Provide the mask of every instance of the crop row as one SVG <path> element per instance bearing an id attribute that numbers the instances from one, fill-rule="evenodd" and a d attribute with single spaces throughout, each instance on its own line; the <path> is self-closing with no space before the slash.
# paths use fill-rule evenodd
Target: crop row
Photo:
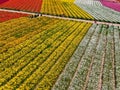
<path id="1" fill-rule="evenodd" d="M 60 1 L 67 2 L 72 2 L 72 3 L 76 0 L 62 0 Z"/>
<path id="2" fill-rule="evenodd" d="M 62 42 L 65 41 L 65 40 L 67 37 L 68 36 L 74 31 L 67 32 L 69 31 L 65 32 L 62 36 L 59 37 L 60 40 L 58 41 L 57 39 L 53 44 L 52 46 L 51 44 L 51 48 L 48 48 L 50 49 L 46 51 L 45 49 L 47 55 L 47 53 L 50 54 L 50 53 L 52 54 L 47 57 L 46 58 L 45 62 L 37 69 L 35 73 L 31 76 L 30 77 L 27 81 L 28 82 L 24 82 L 26 83 L 22 86 L 20 87 L 23 88 L 24 87 L 25 88 L 29 87 L 25 85 L 28 84 L 26 85 L 32 84 L 28 81 L 33 81 L 37 84 L 41 78 L 45 75 L 46 71 L 47 73 L 48 71 L 54 64 L 57 60 L 56 60 L 60 55 L 62 51 L 63 53 L 63 50 L 59 50 L 59 53 L 56 49 L 61 46 L 57 46 L 60 45 L 61 45 Z M 36 81 L 37 82 L 34 81 L 35 79 Z M 30 87 L 33 88 L 33 86 Z"/>
<path id="3" fill-rule="evenodd" d="M 79 62 L 80 62 L 80 60 L 84 53 L 86 48 L 87 48 L 88 44 L 88 42 L 89 42 L 92 35 L 95 31 L 95 29 L 97 25 L 94 24 L 89 30 L 87 34 L 85 36 L 81 42 L 72 56 L 69 61 L 61 75 L 59 77 L 52 89 L 53 90 L 62 90 L 60 89 L 64 90 L 68 90 L 67 89 L 69 86 L 70 82 L 72 79 L 77 67 Z"/>
<path id="4" fill-rule="evenodd" d="M 42 13 L 46 14 L 55 15 L 69 17 L 79 18 L 88 19 L 93 19 L 93 17 L 83 10 L 75 5 L 74 3 L 64 2 L 56 0 L 44 0 L 42 5 L 41 12 Z"/>
<path id="5" fill-rule="evenodd" d="M 62 48 L 65 50 L 62 56 L 57 59 L 57 62 L 55 64 L 47 74 L 46 72 L 46 74 L 41 81 L 41 83 L 40 81 L 37 87 L 37 90 L 46 89 L 47 90 L 51 89 L 51 88 L 55 82 L 59 75 L 63 70 L 65 66 L 69 60 L 69 59 L 73 53 L 74 51 L 77 47 L 79 43 L 82 39 L 85 34 L 91 25 L 92 24 L 85 24 L 87 25 L 83 24 L 77 29 L 75 30 L 77 30 L 74 34 L 73 32 L 74 35 L 68 38 L 70 39 L 67 38 L 66 40 L 69 42 L 69 41 L 67 40 L 71 39 L 72 41 L 68 47 Z M 64 43 L 64 45 L 67 45 L 67 43 Z M 59 48 L 58 51 L 60 50 Z"/>
<path id="6" fill-rule="evenodd" d="M 118 55 L 120 52 L 118 48 L 120 43 L 119 39 L 119 35 L 120 31 L 119 32 L 119 27 L 113 26 L 99 25 L 93 24 L 93 26 L 91 27 L 86 35 L 79 45 L 75 52 L 70 59 L 62 73 L 59 76 L 52 89 L 53 90 L 94 90 L 92 89 L 99 90 L 112 90 L 119 89 L 120 85 L 119 80 L 120 80 L 119 69 L 119 60 L 120 56 Z"/>
<path id="7" fill-rule="evenodd" d="M 100 1 L 89 0 L 83 1 L 85 0 L 76 0 L 75 2 L 77 6 L 78 6 L 89 13 L 91 15 L 97 20 L 104 21 L 115 22 L 119 22 L 120 21 L 120 17 L 118 16 L 120 16 L 120 12 L 115 11 L 102 5 L 100 2 Z M 86 3 L 89 2 L 91 3 Z"/>
<path id="8" fill-rule="evenodd" d="M 42 4 L 42 0 L 34 0 L 36 1 L 30 0 L 10 0 L 4 3 L 0 4 L 0 8 L 4 8 L 18 10 L 26 11 L 35 12 L 40 12 L 40 11 Z"/>
<path id="9" fill-rule="evenodd" d="M 58 23 L 54 25 L 52 25 L 54 26 L 50 28 L 50 30 L 46 30 L 48 31 L 45 30 L 49 27 L 48 26 L 47 24 L 45 28 L 45 26 L 40 28 L 43 30 L 40 30 L 34 33 L 35 32 L 32 33 L 28 33 L 34 35 L 35 35 L 34 38 L 31 37 L 30 41 L 29 39 L 30 37 L 25 39 L 28 39 L 26 40 L 21 43 L 17 45 L 12 47 L 13 48 L 8 48 L 8 51 L 7 52 L 3 52 L 0 56 L 1 56 L 1 60 L 2 64 L 0 66 L 2 67 L 1 70 L 4 70 L 4 68 L 8 68 L 9 67 L 13 64 L 20 58 L 27 54 L 28 53 L 34 48 L 35 48 L 37 44 L 38 42 L 37 38 L 38 40 L 41 36 L 41 39 L 44 40 L 49 36 L 46 37 L 46 35 L 44 36 L 41 35 L 44 34 L 51 30 L 51 29 L 54 29 L 55 28 L 62 23 L 64 22 L 62 21 Z M 31 47 L 31 49 L 27 50 L 27 48 L 28 48 Z M 36 35 L 34 34 L 36 34 L 39 33 L 41 34 Z M 43 42 L 44 41 L 41 41 L 39 44 Z M 36 44 L 36 45 L 31 46 L 33 45 L 31 44 Z M 23 50 L 20 49 L 23 48 Z M 23 51 L 24 49 L 25 51 L 26 52 Z M 15 58 L 14 60 L 12 59 Z M 7 63 L 8 62 L 10 63 Z"/>
<path id="10" fill-rule="evenodd" d="M 21 0 L 23 1 L 15 0 L 10 0 L 0 5 L 0 8 L 10 9 L 19 10 L 32 12 L 36 12 L 40 13 L 40 12 L 44 14 L 47 14 L 61 16 L 75 18 L 89 19 L 93 19 L 91 20 L 95 19 L 89 14 L 85 11 L 73 3 L 75 1 L 73 0 L 70 1 L 66 0 L 43 0 L 44 1 L 40 0 L 35 0 L 34 2 L 31 0 Z"/>
<path id="11" fill-rule="evenodd" d="M 0 11 L 0 22 L 3 22 L 8 20 L 17 18 L 22 17 L 29 16 L 26 14 L 14 13 L 2 11 Z"/>
<path id="12" fill-rule="evenodd" d="M 8 48 L 8 50 L 6 51 L 1 52 L 0 57 L 0 89 L 4 89 L 11 90 L 16 89 L 20 90 L 27 89 L 45 89 L 44 85 L 48 84 L 46 82 L 46 77 L 48 81 L 49 80 L 48 88 L 50 88 L 54 83 L 57 78 L 65 66 L 71 56 L 79 43 L 91 25 L 92 24 L 87 23 L 71 21 L 67 21 L 63 20 L 46 18 L 47 17 L 42 17 L 40 18 L 32 19 L 30 23 L 35 21 L 35 27 L 31 26 L 33 27 L 33 31 L 31 32 L 25 33 L 24 36 L 18 38 L 18 39 L 24 37 L 23 41 L 14 45 L 14 46 Z M 3 36 L 3 38 L 5 34 L 9 34 L 14 32 L 17 30 L 11 30 L 14 27 L 10 27 L 12 28 L 6 32 L 3 28 L 3 34 L 1 31 L 1 36 Z M 27 34 L 32 34 L 33 36 L 28 37 L 30 38 L 25 37 Z M 29 19 L 23 18 L 23 19 L 26 24 L 28 20 L 29 22 Z M 14 33 L 9 36 L 14 37 Z M 54 75 L 53 77 L 49 77 L 49 75 Z M 39 87 L 44 83 L 46 83 L 42 86 L 44 87 Z M 40 27 L 36 26 L 36 24 L 38 25 L 39 23 Z M 18 32 L 16 33 L 20 33 L 18 27 Z M 19 25 L 22 22 L 18 22 Z M 6 48 L 3 45 L 2 48 Z M 44 24 L 40 23 L 42 21 Z M 5 25 L 5 22 L 2 24 Z M 24 32 L 24 30 L 20 32 Z M 58 69 L 57 73 L 56 69 Z M 44 22 L 43 21 L 46 21 L 46 23 Z"/>
<path id="13" fill-rule="evenodd" d="M 120 88 L 120 55 L 119 57 L 120 53 L 120 26 L 118 31 L 118 27 L 117 26 L 114 30 L 114 38 L 115 42 L 114 40 L 115 48 L 115 63 L 116 67 L 113 67 L 117 70 L 115 70 L 116 74 L 115 72 L 116 80 L 116 86 L 117 90 L 119 90 Z"/>
<path id="14" fill-rule="evenodd" d="M 20 18 L 24 21 L 22 22 L 18 22 L 18 24 L 15 20 L 16 24 L 14 26 L 14 24 L 12 21 L 13 25 L 9 25 L 12 23 L 8 24 L 6 24 L 6 21 L 5 23 L 1 23 L 1 27 L 5 25 L 6 25 L 8 26 L 3 27 L 0 31 L 0 37 L 1 35 L 0 39 L 1 43 L 0 47 L 1 45 L 1 49 L 0 53 L 4 52 L 10 48 L 10 47 L 14 47 L 15 45 L 20 43 L 25 40 L 30 38 L 31 37 L 36 33 L 41 32 L 41 28 L 43 28 L 45 30 L 44 28 L 47 27 L 48 27 L 53 24 L 57 22 L 58 22 L 58 20 L 47 18 L 42 17 L 40 18 L 32 19 L 32 20 L 28 18 Z M 21 19 L 17 20 L 20 21 L 20 20 Z M 43 22 L 44 20 L 44 24 Z M 53 23 L 50 23 L 51 22 Z M 7 29 L 9 30 L 6 30 Z"/>
<path id="15" fill-rule="evenodd" d="M 12 70 L 15 72 L 11 72 L 11 73 L 10 75 L 10 72 L 8 76 L 5 76 L 9 78 L 10 76 L 11 75 L 15 74 L 16 70 L 17 68 L 17 70 L 21 70 L 21 68 L 26 66 L 27 64 L 32 63 L 32 60 L 35 59 L 35 63 L 39 61 L 38 60 L 41 58 L 38 58 L 38 54 L 41 54 L 44 49 L 45 49 L 50 45 L 52 44 L 49 44 L 53 42 L 52 41 L 53 41 L 57 38 L 59 37 L 59 35 L 55 35 L 58 34 L 60 34 L 60 32 L 58 32 L 55 34 L 56 33 L 52 33 L 55 31 L 51 31 L 53 32 L 49 32 L 53 34 L 50 38 L 50 35 L 49 38 L 44 40 L 45 41 L 38 39 L 40 38 L 38 38 L 36 43 L 32 43 L 32 44 L 24 48 L 20 51 L 18 52 L 19 56 L 19 59 L 18 57 L 16 62 L 15 63 L 16 58 L 15 58 L 13 54 L 13 58 L 12 56 L 11 60 L 9 60 L 11 63 L 14 62 L 13 65 L 9 66 L 9 69 L 2 72 L 6 73 L 4 72 L 9 73 L 6 71 L 9 71 L 11 67 L 12 69 L 14 67 L 15 70 Z M 46 55 L 42 55 L 43 59 L 47 54 L 46 53 Z M 50 40 L 53 40 L 50 42 L 48 43 L 46 43 Z M 20 62 L 24 62 L 21 66 Z M 25 60 L 27 59 L 27 60 L 25 63 L 24 60 Z M 26 55 L 26 52 L 30 52 L 28 53 Z M 30 72 L 28 71 L 28 73 L 32 73 Z M 43 61 L 42 59 L 40 62 L 40 64 L 42 60 Z M 22 55 L 23 55 L 25 56 L 23 57 Z M 15 84 L 14 88 L 16 86 Z M 29 59 L 28 57 L 29 55 Z M 14 57 L 15 59 L 13 59 Z M 38 62 L 37 64 L 39 64 Z M 24 53 L 23 52 L 24 50 Z M 34 68 L 33 69 L 34 71 Z M 25 53 L 25 55 L 24 54 Z"/>

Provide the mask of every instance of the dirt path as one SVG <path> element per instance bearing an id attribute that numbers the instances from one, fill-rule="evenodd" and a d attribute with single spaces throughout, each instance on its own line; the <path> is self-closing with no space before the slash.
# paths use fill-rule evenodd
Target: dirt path
<path id="1" fill-rule="evenodd" d="M 67 20 L 79 21 L 91 23 L 104 24 L 109 25 L 120 26 L 120 24 L 118 24 L 110 22 L 103 22 L 91 20 L 86 20 L 88 19 L 84 20 L 86 19 L 78 19 L 66 17 L 55 16 L 51 15 L 42 14 L 42 17 L 43 16 L 53 18 L 57 18 Z M 31 12 L 21 11 L 8 9 L 0 9 L 0 11 L 4 11 L 8 12 L 19 13 L 28 14 L 32 15 L 39 14 L 40 17 L 41 15 L 40 13 Z"/>

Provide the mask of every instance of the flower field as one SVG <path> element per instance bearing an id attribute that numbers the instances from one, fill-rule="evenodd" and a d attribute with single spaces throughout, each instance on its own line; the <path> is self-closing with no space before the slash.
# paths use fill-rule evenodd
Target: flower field
<path id="1" fill-rule="evenodd" d="M 93 25 L 89 30 L 87 34 L 86 34 L 84 38 L 79 45 L 75 52 L 70 59 L 65 68 L 59 77 L 55 84 L 52 88 L 52 90 L 119 90 L 120 88 L 120 56 L 117 54 L 120 54 L 120 39 L 119 35 L 120 31 L 119 32 L 120 27 L 114 26 L 101 25 L 93 24 Z"/>
<path id="2" fill-rule="evenodd" d="M 0 56 L 0 85 L 0 89 L 11 90 L 15 89 L 20 90 L 24 90 L 35 89 L 39 90 L 44 89 L 44 90 L 49 89 L 53 86 L 60 73 L 61 73 L 73 53 L 84 36 L 85 35 L 92 24 L 88 23 L 72 21 L 68 21 L 57 19 L 53 19 L 42 17 L 40 18 L 36 18 L 30 21 L 30 19 L 28 18 L 24 18 L 18 19 L 15 21 L 9 22 L 11 21 L 5 22 L 0 24 L 1 27 L 5 25 L 6 25 L 6 29 L 4 26 L 0 31 L 0 44 L 1 42 L 0 49 L 1 47 Z"/>
<path id="3" fill-rule="evenodd" d="M 8 20 L 17 18 L 22 17 L 28 16 L 28 14 L 15 13 L 8 12 L 2 11 L 0 11 L 0 22 L 3 22 Z"/>
<path id="4" fill-rule="evenodd" d="M 89 19 L 93 19 L 91 20 L 95 19 L 89 14 L 82 9 L 77 6 L 73 3 L 70 3 L 70 1 L 68 2 L 62 2 L 65 1 L 69 1 L 67 0 L 60 1 L 56 0 L 43 0 L 41 11 L 41 13 L 46 14 L 54 15 L 68 17 L 76 18 Z M 72 1 L 74 0 L 70 0 Z"/>
<path id="5" fill-rule="evenodd" d="M 91 15 L 97 20 L 111 22 L 119 22 L 120 24 L 120 19 L 119 15 L 120 17 L 120 12 L 115 11 L 102 5 L 100 2 L 101 1 L 89 0 L 76 0 L 75 2 L 77 6 L 78 6 L 87 12 Z"/>
<path id="6" fill-rule="evenodd" d="M 120 12 L 115 11 L 102 5 L 100 1 L 94 0 L 9 0 L 0 4 L 0 90 L 120 90 Z"/>
<path id="7" fill-rule="evenodd" d="M 113 9 L 120 12 L 120 2 L 116 0 L 112 1 L 110 1 L 102 0 L 101 2 L 103 6 L 105 6 Z"/>
<path id="8" fill-rule="evenodd" d="M 4 3 L 0 4 L 0 8 L 4 8 L 18 10 L 26 11 L 33 12 L 40 12 L 41 6 L 42 4 L 42 0 L 33 0 L 35 1 L 31 0 L 10 0 Z"/>

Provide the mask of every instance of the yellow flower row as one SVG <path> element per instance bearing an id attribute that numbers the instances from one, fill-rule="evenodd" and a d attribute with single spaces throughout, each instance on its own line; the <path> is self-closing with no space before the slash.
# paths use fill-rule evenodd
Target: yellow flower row
<path id="1" fill-rule="evenodd" d="M 82 29 L 77 28 L 76 31 L 77 29 L 76 33 L 73 33 L 75 34 L 71 36 L 66 39 L 68 41 L 62 46 L 59 47 L 62 48 L 64 50 L 62 47 L 64 46 L 65 47 L 69 41 L 70 40 L 73 42 L 69 43 L 69 47 L 68 45 L 66 49 L 65 50 L 65 51 L 61 56 L 50 70 L 49 72 L 45 74 L 45 75 L 38 85 L 36 89 L 37 90 L 50 90 L 53 85 L 58 77 L 59 75 L 62 71 L 69 60 L 69 59 L 73 53 L 75 49 L 75 47 L 76 49 L 79 43 L 82 39 L 87 31 L 91 25 L 92 24 L 87 24 L 85 28 L 84 26 Z"/>
<path id="2" fill-rule="evenodd" d="M 93 17 L 83 10 L 77 6 L 73 3 L 71 3 L 55 0 L 43 0 L 42 8 L 41 9 L 41 13 L 50 14 L 51 15 L 55 15 L 67 17 L 81 18 L 86 19 L 95 19 Z"/>
<path id="3" fill-rule="evenodd" d="M 76 0 L 62 0 L 60 1 L 67 2 L 72 2 L 72 3 Z"/>
<path id="4" fill-rule="evenodd" d="M 31 52 L 29 53 L 31 54 L 28 54 L 24 57 L 20 59 L 19 59 L 18 63 L 16 63 L 11 67 L 2 72 L 2 74 L 0 78 L 5 77 L 3 78 L 7 78 L 5 80 L 11 79 L 9 78 L 11 77 L 15 74 L 14 73 L 19 71 L 21 67 L 22 67 L 26 64 L 25 63 L 29 63 L 27 62 L 32 60 L 30 59 L 35 57 L 33 56 L 37 56 L 35 54 L 43 50 L 51 43 L 52 43 L 52 40 L 53 42 L 56 36 L 57 38 L 59 34 L 60 36 L 60 32 L 58 33 L 56 33 L 56 34 L 51 37 L 53 38 L 49 38 L 44 41 L 44 43 L 39 46 L 39 43 L 37 47 L 38 48 L 36 48 Z M 20 53 L 23 54 L 26 50 L 27 52 L 27 49 L 29 50 L 31 48 L 27 48 L 25 50 L 23 49 L 24 52 Z M 44 57 L 48 54 L 44 54 L 44 52 L 42 56 L 44 60 Z M 62 27 L 61 28 L 61 33 L 64 33 L 62 29 Z M 11 85 L 11 83 L 14 85 L 11 80 L 9 84 Z M 69 22 L 71 21 L 67 22 L 68 24 L 68 26 L 65 27 L 68 27 L 69 25 Z M 24 60 L 28 60 L 26 61 L 24 62 Z M 62 26 L 64 26 L 65 22 L 64 24 Z M 50 31 L 53 32 L 53 31 L 54 30 Z M 17 81 L 20 82 L 20 80 Z M 16 81 L 15 84 L 17 83 Z M 49 51 L 51 51 L 50 49 Z M 38 58 L 37 60 L 39 60 Z M 67 31 L 67 28 L 66 29 Z M 23 74 L 24 76 L 24 73 Z M 4 75 L 6 76 L 3 76 Z M 17 79 L 17 76 L 16 77 Z M 1 82 L 2 84 L 2 81 Z"/>
<path id="5" fill-rule="evenodd" d="M 39 67 L 26 81 L 22 84 L 18 90 L 23 89 L 27 89 L 34 88 L 34 86 L 38 83 L 39 79 L 41 79 L 49 69 L 48 67 L 52 67 L 55 62 L 56 62 L 55 59 L 56 59 L 60 56 L 61 52 L 60 54 L 61 50 L 63 52 L 62 48 L 60 51 L 59 49 L 59 54 L 57 54 L 56 49 L 70 34 L 70 32 L 72 33 L 74 31 L 72 31 L 69 32 L 66 28 L 66 31 L 62 33 L 64 34 L 60 37 L 58 38 L 62 40 L 58 40 L 54 41 L 54 42 L 51 47 L 47 49 L 44 51 L 43 50 L 44 55 L 45 56 L 47 57 L 42 58 L 43 56 L 43 55 L 38 56 L 41 57 L 40 62 L 43 58 L 44 61 L 45 58 L 45 62 L 41 65 Z M 48 54 L 52 54 L 48 57 L 46 56 Z M 32 86 L 31 84 L 32 81 Z"/>
<path id="6" fill-rule="evenodd" d="M 42 19 L 40 18 L 36 20 L 35 19 L 36 23 L 40 22 L 44 22 L 40 24 L 45 24 L 40 28 L 38 27 L 40 26 L 35 25 L 34 31 L 27 34 L 32 34 L 31 38 L 23 37 L 26 39 L 23 39 L 22 43 L 17 43 L 14 48 L 8 48 L 8 51 L 5 52 L 0 55 L 0 59 L 2 59 L 0 65 L 0 87 L 1 85 L 0 90 L 15 90 L 13 89 L 23 90 L 28 89 L 26 90 L 33 89 L 48 89 L 43 87 L 46 85 L 48 86 L 46 87 L 50 88 L 56 80 L 59 75 L 68 61 L 70 57 L 73 53 L 79 43 L 84 36 L 91 24 L 87 23 L 65 20 L 57 19 L 52 19 L 44 17 L 41 17 L 45 19 Z M 47 80 L 49 84 L 45 83 L 46 79 Z M 42 88 L 41 86 L 42 84 L 44 84 Z M 39 29 L 36 30 L 36 28 L 39 28 Z M 46 22 L 43 21 L 45 20 Z"/>
<path id="7" fill-rule="evenodd" d="M 0 61 L 2 62 L 2 65 L 0 65 L 0 71 L 4 69 L 4 67 L 12 65 L 16 61 L 20 58 L 31 51 L 30 50 L 34 49 L 38 44 L 42 43 L 46 39 L 49 38 L 49 36 L 46 36 L 46 33 L 48 33 L 47 35 L 52 35 L 52 34 L 55 34 L 53 32 L 56 32 L 56 30 L 52 30 L 52 28 L 50 28 L 50 29 L 46 30 L 48 27 L 46 27 L 46 29 L 45 29 L 45 27 L 44 27 L 45 31 L 44 30 L 42 30 L 42 32 L 41 33 L 39 33 L 30 39 L 29 39 L 24 42 L 16 46 L 14 48 L 10 48 L 6 53 L 0 54 L 0 57 L 1 59 L 4 59 Z M 62 23 L 63 23 L 63 20 L 59 21 L 59 23 L 52 26 L 52 27 L 56 27 Z M 41 29 L 43 29 L 42 27 Z M 48 26 L 48 25 L 45 25 Z M 14 57 L 14 60 L 13 60 Z M 45 35 L 43 36 L 43 35 Z M 28 48 L 30 48 L 28 49 Z M 51 30 L 52 30 L 52 31 Z M 9 63 L 8 63 L 9 62 Z"/>
<path id="8" fill-rule="evenodd" d="M 51 19 L 51 20 L 47 18 L 43 18 L 43 20 L 41 16 L 40 20 L 41 19 L 40 23 L 39 20 L 35 19 L 37 20 L 32 20 L 34 26 L 30 25 L 31 29 L 33 30 L 29 32 L 29 30 L 30 28 L 26 26 L 28 25 L 26 23 L 29 23 L 29 20 L 26 20 L 28 21 L 23 25 L 25 26 L 27 30 L 25 31 L 24 29 L 20 29 L 23 27 L 21 26 L 20 25 L 18 29 L 16 26 L 19 25 L 19 22 L 15 24 L 17 25 L 11 28 L 12 29 L 8 29 L 5 31 L 1 31 L 2 33 L 1 38 L 7 38 L 5 40 L 1 40 L 0 38 L 0 42 L 3 42 L 3 45 L 1 51 L 0 49 L 0 53 L 4 52 L 5 53 L 4 51 L 9 50 L 9 48 L 13 48 L 14 50 L 13 46 L 14 47 L 19 44 L 35 35 L 36 34 L 41 32 L 42 30 L 40 29 L 46 30 L 46 28 L 47 28 L 53 24 L 57 23 L 58 21 L 59 20 Z M 17 34 L 22 33 L 24 34 L 22 35 L 24 36 L 19 37 L 21 38 L 16 38 L 15 36 L 16 32 Z M 14 40 L 11 41 L 10 38 L 13 38 L 14 36 Z M 2 56 L 4 56 L 0 54 L 0 58 Z M 43 21 L 46 23 L 45 25 L 43 22 Z M 9 28 L 11 27 L 6 27 Z M 26 32 L 24 33 L 23 32 Z"/>

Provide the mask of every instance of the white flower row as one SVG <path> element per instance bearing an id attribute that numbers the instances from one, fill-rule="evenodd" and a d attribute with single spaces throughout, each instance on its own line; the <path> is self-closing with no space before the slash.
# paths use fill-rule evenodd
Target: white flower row
<path id="1" fill-rule="evenodd" d="M 102 5 L 99 1 L 87 0 L 76 0 L 75 3 L 75 4 L 86 11 L 94 17 L 95 19 L 100 20 L 108 21 L 113 22 L 120 22 L 120 12 L 118 12 L 109 8 Z"/>
<path id="2" fill-rule="evenodd" d="M 116 90 L 120 90 L 120 36 L 119 35 L 120 31 L 120 27 L 115 27 L 114 32 L 115 46 L 115 58 L 116 64 L 115 62 L 116 66 L 116 79 L 117 85 L 115 86 L 117 86 Z"/>
<path id="3" fill-rule="evenodd" d="M 90 69 L 91 58 L 93 55 L 94 59 L 94 60 L 92 68 L 90 73 L 89 78 L 87 85 L 86 90 L 93 90 L 93 89 L 97 90 L 100 84 L 100 74 L 102 73 L 103 78 L 102 79 L 102 85 L 101 85 L 103 90 L 109 90 L 107 89 L 113 90 L 114 85 L 114 81 L 113 74 L 117 74 L 116 75 L 117 86 L 119 89 L 120 83 L 119 84 L 120 79 L 120 75 L 119 71 L 120 69 L 119 60 L 120 48 L 119 50 L 120 45 L 119 36 L 119 27 L 115 26 L 101 25 L 92 24 L 94 25 L 91 27 L 86 35 L 79 45 L 75 52 L 69 61 L 64 70 L 59 77 L 52 89 L 53 90 L 83 90 L 86 81 L 86 77 L 88 73 L 89 67 Z M 112 52 L 113 48 L 112 45 L 114 44 L 113 41 L 115 38 L 115 60 L 117 61 L 116 64 L 116 73 L 113 70 L 113 61 Z M 102 66 L 102 59 L 104 58 L 104 66 Z M 103 58 L 103 53 L 106 53 L 105 58 L 104 56 Z M 103 67 L 103 72 L 101 72 L 101 68 Z M 97 46 L 97 47 L 94 46 L 98 45 Z M 105 50 L 106 48 L 106 52 Z"/>

